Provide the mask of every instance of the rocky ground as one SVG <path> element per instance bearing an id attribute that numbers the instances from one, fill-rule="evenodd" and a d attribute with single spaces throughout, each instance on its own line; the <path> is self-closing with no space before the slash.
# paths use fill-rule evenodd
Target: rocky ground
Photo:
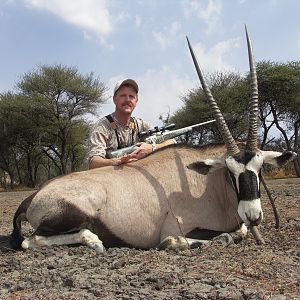
<path id="1" fill-rule="evenodd" d="M 119 249 L 113 248 L 100 256 L 85 246 L 74 247 L 65 246 L 14 252 L 0 252 L 0 299 L 129 299 L 277 299 L 300 299 L 300 279 L 299 275 L 300 249 L 299 241 L 300 223 L 300 179 L 279 179 L 266 182 L 276 200 L 276 204 L 280 214 L 281 228 L 276 231 L 273 212 L 264 190 L 262 197 L 265 218 L 260 230 L 266 241 L 265 245 L 258 246 L 250 235 L 239 244 L 225 248 L 217 244 L 210 248 L 187 250 L 182 252 L 150 250 L 146 251 L 124 248 Z M 9 234 L 12 228 L 11 223 L 14 212 L 20 201 L 33 192 L 0 192 L 0 232 L 2 236 Z M 27 225 L 26 232 L 32 231 Z"/>

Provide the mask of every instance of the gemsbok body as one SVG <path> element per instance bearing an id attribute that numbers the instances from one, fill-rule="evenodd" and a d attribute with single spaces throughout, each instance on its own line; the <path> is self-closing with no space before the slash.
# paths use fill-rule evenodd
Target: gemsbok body
<path id="1" fill-rule="evenodd" d="M 67 175 L 48 182 L 36 193 L 22 202 L 15 214 L 13 223 L 14 228 L 10 241 L 12 248 L 28 248 L 54 244 L 58 245 L 82 243 L 93 248 L 99 253 L 104 251 L 104 247 L 116 247 L 127 246 L 144 249 L 171 244 L 174 248 L 198 242 L 184 237 L 195 228 L 225 232 L 234 232 L 243 224 L 254 227 L 260 224 L 263 218 L 260 196 L 260 173 L 263 163 L 269 163 L 279 167 L 296 156 L 293 152 L 259 151 L 257 144 L 258 95 L 256 73 L 250 40 L 246 30 L 251 74 L 251 89 L 248 139 L 244 150 L 240 150 L 234 140 L 218 107 L 206 83 L 189 41 L 189 47 L 197 72 L 219 130 L 223 136 L 224 145 L 211 145 L 195 148 L 182 145 L 175 145 L 157 152 L 144 159 L 128 164 L 116 167 L 106 167 Z M 35 230 L 32 236 L 24 239 L 21 230 L 21 220 L 27 220 Z"/>

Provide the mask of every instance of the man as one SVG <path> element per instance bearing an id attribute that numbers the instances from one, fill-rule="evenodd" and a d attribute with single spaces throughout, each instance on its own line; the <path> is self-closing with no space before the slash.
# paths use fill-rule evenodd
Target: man
<path id="1" fill-rule="evenodd" d="M 116 87 L 115 85 L 113 99 L 115 106 L 115 112 L 101 119 L 94 127 L 91 133 L 90 138 L 89 167 L 90 169 L 108 166 L 116 166 L 143 158 L 152 153 L 157 149 L 162 148 L 175 143 L 175 140 L 169 140 L 154 146 L 140 141 L 138 134 L 143 131 L 151 129 L 150 125 L 139 118 L 134 118 L 131 116 L 138 102 L 138 94 L 139 88 L 137 83 L 132 79 L 125 79 L 117 82 Z M 130 146 L 135 144 L 139 147 L 136 150 L 130 154 L 119 158 L 108 158 L 108 152 Z"/>

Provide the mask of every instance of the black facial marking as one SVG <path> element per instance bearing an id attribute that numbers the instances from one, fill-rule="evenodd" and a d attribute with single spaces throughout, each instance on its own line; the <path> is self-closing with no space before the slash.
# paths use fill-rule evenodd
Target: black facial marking
<path id="1" fill-rule="evenodd" d="M 247 165 L 256 154 L 257 153 L 248 150 L 244 150 L 246 151 L 241 152 L 238 154 L 234 156 L 234 157 L 236 161 L 245 165 Z"/>
<path id="2" fill-rule="evenodd" d="M 239 183 L 239 190 L 238 199 L 241 200 L 253 200 L 259 198 L 260 198 L 260 192 L 259 187 L 257 183 L 257 177 L 255 173 L 249 170 L 246 170 L 246 171 L 240 174 L 238 179 Z"/>

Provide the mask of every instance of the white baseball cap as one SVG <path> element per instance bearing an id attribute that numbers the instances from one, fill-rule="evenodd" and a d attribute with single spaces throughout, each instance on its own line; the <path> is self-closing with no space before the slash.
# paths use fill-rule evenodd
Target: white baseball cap
<path id="1" fill-rule="evenodd" d="M 115 88 L 114 89 L 114 95 L 120 88 L 120 87 L 127 84 L 133 86 L 137 93 L 138 93 L 139 89 L 138 84 L 132 79 L 121 79 L 123 80 L 119 80 L 116 84 Z"/>

